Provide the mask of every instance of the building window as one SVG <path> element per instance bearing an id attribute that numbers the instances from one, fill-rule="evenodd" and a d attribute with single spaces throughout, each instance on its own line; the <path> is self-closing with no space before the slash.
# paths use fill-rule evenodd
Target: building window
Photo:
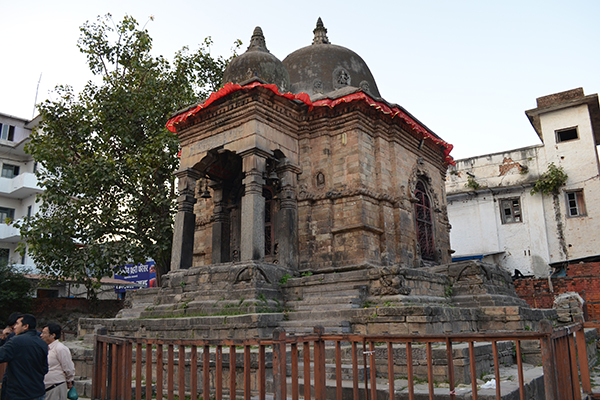
<path id="1" fill-rule="evenodd" d="M 15 126 L 10 125 L 6 124 L 1 124 L 0 122 L 0 138 L 6 140 L 10 141 L 14 141 L 14 138 Z"/>
<path id="2" fill-rule="evenodd" d="M 501 211 L 502 223 L 505 224 L 513 223 L 522 222 L 522 217 L 521 213 L 520 200 L 518 199 L 507 199 L 505 200 L 501 200 L 500 205 L 501 203 Z"/>
<path id="3" fill-rule="evenodd" d="M 567 215 L 570 217 L 585 216 L 586 214 L 585 204 L 582 190 L 566 192 L 567 210 Z"/>
<path id="4" fill-rule="evenodd" d="M 13 209 L 8 208 L 0 207 L 0 223 L 6 223 L 6 219 L 9 218 L 12 220 L 14 220 L 14 216 L 15 210 Z"/>
<path id="5" fill-rule="evenodd" d="M 577 127 L 572 127 L 574 128 L 571 128 L 555 131 L 556 135 L 556 142 L 559 143 L 567 141 L 570 141 L 578 139 L 578 134 Z"/>
<path id="6" fill-rule="evenodd" d="M 416 225 L 417 231 L 417 241 L 419 246 L 422 259 L 429 260 L 435 260 L 435 251 L 433 229 L 433 225 L 430 200 L 423 183 L 419 181 L 416 186 L 414 194 L 417 200 L 415 204 Z"/>
<path id="7" fill-rule="evenodd" d="M 0 248 L 0 265 L 4 266 L 8 265 L 9 261 L 10 250 L 6 248 Z"/>
<path id="8" fill-rule="evenodd" d="M 20 167 L 18 166 L 13 165 L 9 164 L 3 164 L 2 169 L 1 175 L 2 177 L 11 179 L 18 175 L 20 171 Z"/>

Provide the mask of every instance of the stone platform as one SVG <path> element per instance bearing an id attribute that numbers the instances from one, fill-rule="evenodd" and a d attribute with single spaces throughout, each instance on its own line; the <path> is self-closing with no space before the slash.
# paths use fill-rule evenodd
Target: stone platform
<path id="1" fill-rule="evenodd" d="M 355 265 L 336 272 L 293 276 L 288 269 L 272 264 L 255 262 L 220 264 L 175 271 L 164 276 L 162 288 L 142 289 L 133 295 L 128 305 L 113 319 L 80 319 L 79 324 L 79 335 L 92 334 L 96 325 L 102 325 L 112 334 L 142 337 L 195 338 L 238 338 L 269 337 L 274 329 L 280 327 L 291 333 L 311 332 L 314 326 L 322 324 L 327 332 L 371 334 L 445 333 L 537 330 L 541 319 L 556 320 L 556 311 L 531 309 L 516 295 L 510 275 L 495 265 L 474 261 L 467 261 L 419 269 L 394 266 Z"/>

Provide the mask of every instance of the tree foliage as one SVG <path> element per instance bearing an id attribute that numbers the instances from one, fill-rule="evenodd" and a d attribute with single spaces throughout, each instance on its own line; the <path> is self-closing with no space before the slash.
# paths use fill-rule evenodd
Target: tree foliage
<path id="1" fill-rule="evenodd" d="M 82 25 L 78 48 L 86 55 L 88 67 L 99 82 L 89 81 L 81 93 L 75 94 L 69 85 L 55 88 L 56 100 L 47 100 L 38 106 L 42 118 L 26 149 L 41 166 L 36 173 L 45 192 L 40 196 L 40 211 L 34 216 L 18 224 L 32 258 L 43 273 L 83 281 L 91 288 L 102 276 L 111 276 L 115 267 L 131 262 L 144 262 L 148 256 L 155 259 L 159 276 L 169 270 L 175 202 L 174 173 L 178 167 L 178 137 L 166 129 L 165 124 L 173 112 L 197 101 L 220 87 L 223 71 L 229 60 L 210 55 L 211 39 L 207 38 L 196 53 L 184 48 L 176 54 L 172 63 L 161 57 L 151 56 L 152 40 L 146 29 L 139 27 L 135 19 L 128 16 L 115 25 L 110 14 Z"/>
<path id="2" fill-rule="evenodd" d="M 568 175 L 564 171 L 563 167 L 558 167 L 553 163 L 548 164 L 548 170 L 540 176 L 540 178 L 535 182 L 533 187 L 530 192 L 532 196 L 533 195 L 539 192 L 546 195 L 557 194 L 560 187 L 564 185 L 568 179 Z"/>
<path id="3" fill-rule="evenodd" d="M 26 278 L 22 273 L 14 269 L 14 267 L 5 263 L 0 263 L 0 329 L 4 328 L 10 314 L 16 312 L 26 313 L 30 311 L 31 303 L 31 294 L 32 286 L 31 281 Z"/>

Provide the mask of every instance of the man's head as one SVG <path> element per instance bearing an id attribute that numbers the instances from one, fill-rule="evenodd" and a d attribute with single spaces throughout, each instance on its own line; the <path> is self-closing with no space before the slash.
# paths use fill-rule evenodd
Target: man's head
<path id="1" fill-rule="evenodd" d="M 7 326 L 11 328 L 15 325 L 18 319 L 19 318 L 23 316 L 23 314 L 19 312 L 12 312 L 8 318 L 7 322 Z"/>
<path id="2" fill-rule="evenodd" d="M 57 324 L 53 323 L 48 323 L 43 329 L 41 334 L 41 338 L 48 344 L 50 344 L 61 337 L 61 326 Z"/>
<path id="3" fill-rule="evenodd" d="M 17 319 L 17 321 L 13 328 L 16 335 L 18 335 L 28 330 L 34 330 L 36 327 L 36 320 L 34 316 L 29 314 L 25 314 Z"/>

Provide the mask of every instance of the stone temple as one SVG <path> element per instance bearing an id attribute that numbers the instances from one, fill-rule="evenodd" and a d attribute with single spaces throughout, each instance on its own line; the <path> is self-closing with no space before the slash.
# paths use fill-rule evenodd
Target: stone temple
<path id="1" fill-rule="evenodd" d="M 533 329 L 553 311 L 532 310 L 516 296 L 510 275 L 495 265 L 473 262 L 452 263 L 444 183 L 452 147 L 401 106 L 382 99 L 375 80 L 364 60 L 350 49 L 330 43 L 324 24 L 318 20 L 312 44 L 291 53 L 282 61 L 269 52 L 262 30 L 256 27 L 246 52 L 233 60 L 224 73 L 225 86 L 204 101 L 179 112 L 168 122 L 168 128 L 178 134 L 181 145 L 181 166 L 178 172 L 179 194 L 171 271 L 163 277 L 161 287 L 138 290 L 117 318 L 101 322 L 112 334 L 195 338 L 266 337 L 278 326 L 290 332 L 310 331 L 317 324 L 330 331 L 374 334 L 446 333 Z M 98 320 L 80 320 L 80 334 L 90 333 Z"/>

